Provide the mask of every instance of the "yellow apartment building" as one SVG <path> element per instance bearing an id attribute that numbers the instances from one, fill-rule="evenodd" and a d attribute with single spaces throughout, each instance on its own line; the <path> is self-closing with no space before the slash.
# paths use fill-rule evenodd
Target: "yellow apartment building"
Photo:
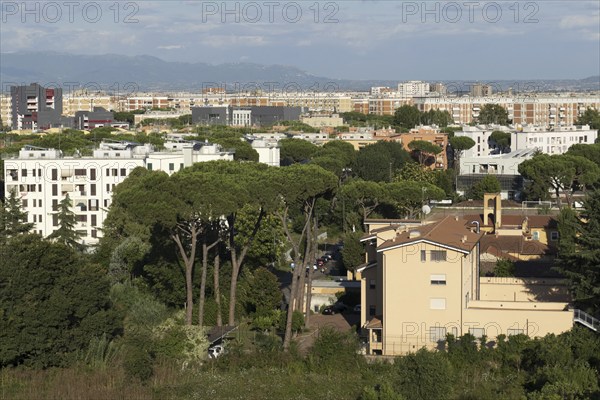
<path id="1" fill-rule="evenodd" d="M 368 354 L 401 355 L 423 348 L 435 349 L 442 345 L 448 333 L 458 337 L 469 332 L 476 337 L 486 336 L 492 342 L 499 334 L 508 335 L 525 334 L 531 337 L 568 331 L 573 323 L 573 311 L 568 309 L 568 301 L 563 291 L 553 289 L 554 282 L 509 278 L 479 278 L 480 242 L 485 233 L 461 218 L 447 215 L 442 220 L 417 226 L 407 223 L 367 224 L 367 232 L 361 240 L 366 244 L 366 264 L 359 269 L 361 284 L 361 325 L 368 338 Z"/>

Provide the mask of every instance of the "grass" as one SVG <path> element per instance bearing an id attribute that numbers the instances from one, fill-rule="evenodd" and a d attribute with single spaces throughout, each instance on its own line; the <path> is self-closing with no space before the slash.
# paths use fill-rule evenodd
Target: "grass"
<path id="1" fill-rule="evenodd" d="M 329 399 L 333 400 L 356 399 L 362 387 L 361 379 L 351 379 L 344 373 L 329 375 L 284 367 L 253 368 L 234 371 L 223 371 L 213 368 L 208 364 L 200 369 L 184 371 L 169 365 L 155 366 L 153 378 L 145 384 L 138 382 L 128 382 L 122 369 L 118 367 L 103 370 L 93 370 L 86 368 L 53 369 L 44 371 L 10 369 L 0 370 L 0 399 L 4 400 L 56 399 L 68 400 L 83 399 L 114 400 L 121 399 L 142 400 L 165 399 L 260 400 L 271 398 L 296 400 Z"/>

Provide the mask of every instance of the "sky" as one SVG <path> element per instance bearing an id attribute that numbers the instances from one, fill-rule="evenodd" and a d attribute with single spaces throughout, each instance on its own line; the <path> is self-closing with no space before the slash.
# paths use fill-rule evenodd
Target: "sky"
<path id="1" fill-rule="evenodd" d="M 51 51 L 85 54 L 153 55 L 167 61 L 202 62 L 213 64 L 228 62 L 249 62 L 268 65 L 275 64 L 294 66 L 314 75 L 342 79 L 404 80 L 416 79 L 429 80 L 550 79 L 578 79 L 600 74 L 600 1 L 562 1 L 552 0 L 530 1 L 381 1 L 377 0 L 335 1 L 112 1 L 52 1 L 30 2 L 1 0 L 0 5 L 0 52 Z"/>

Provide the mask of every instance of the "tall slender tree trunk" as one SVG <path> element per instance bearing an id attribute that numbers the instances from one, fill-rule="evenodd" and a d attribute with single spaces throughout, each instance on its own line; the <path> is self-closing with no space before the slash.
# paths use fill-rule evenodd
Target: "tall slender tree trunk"
<path id="1" fill-rule="evenodd" d="M 306 281 L 307 271 L 312 277 L 313 265 L 311 256 L 312 252 L 312 221 L 309 220 L 309 228 L 306 232 L 306 243 L 305 250 L 303 258 L 303 272 L 300 276 L 299 281 L 299 285 L 297 289 L 297 301 L 296 303 L 297 307 L 295 310 L 303 311 L 305 292 L 306 294 Z M 308 271 L 306 270 L 308 267 Z"/>
<path id="2" fill-rule="evenodd" d="M 231 255 L 232 269 L 232 275 L 230 288 L 228 325 L 232 326 L 235 325 L 235 314 L 237 283 L 242 264 L 247 252 L 250 248 L 259 229 L 266 212 L 261 208 L 257 219 L 253 228 L 251 235 L 243 246 L 238 255 L 237 247 L 235 240 L 235 222 L 236 216 L 234 215 L 228 220 L 229 224 L 229 242 Z"/>
<path id="3" fill-rule="evenodd" d="M 305 320 L 305 327 L 309 327 L 310 325 L 311 308 L 312 294 L 312 289 L 313 271 L 311 268 L 309 272 L 306 292 Z M 317 220 L 315 216 L 314 220 L 313 229 L 314 229 L 312 237 L 313 237 L 313 249 L 311 253 L 311 260 L 316 259 L 318 242 L 317 241 Z"/>
<path id="4" fill-rule="evenodd" d="M 298 288 L 300 274 L 305 274 L 304 263 L 300 264 L 299 248 L 310 226 L 312 211 L 315 201 L 313 198 L 311 202 L 310 200 L 305 207 L 305 223 L 302 232 L 298 241 L 294 241 L 290 232 L 287 219 L 288 212 L 288 208 L 285 209 L 283 213 L 278 213 L 281 220 L 286 235 L 293 248 L 295 256 L 294 258 L 296 266 L 293 273 L 290 294 L 290 303 L 287 310 L 286 325 L 283 346 L 285 350 L 289 349 L 292 335 L 292 329 L 293 313 L 296 308 L 296 295 Z"/>
<path id="5" fill-rule="evenodd" d="M 220 252 L 218 247 L 217 252 L 214 259 L 214 272 L 213 276 L 214 284 L 214 295 L 216 306 L 217 311 L 216 312 L 216 323 L 218 327 L 222 326 L 222 311 L 221 307 L 220 286 Z"/>
<path id="6" fill-rule="evenodd" d="M 193 309 L 193 284 L 192 280 L 193 276 L 193 270 L 196 252 L 197 240 L 197 231 L 195 226 L 190 227 L 190 241 L 191 247 L 189 257 L 186 252 L 181 240 L 179 233 L 172 234 L 171 236 L 177 245 L 185 266 L 186 292 L 186 325 L 192 325 Z"/>
<path id="7" fill-rule="evenodd" d="M 201 279 L 200 292 L 198 306 L 198 322 L 199 326 L 203 326 L 204 317 L 205 299 L 206 282 L 207 278 L 208 262 L 208 254 L 210 250 L 217 244 L 219 240 L 209 245 L 206 242 L 206 235 L 204 235 L 202 250 L 202 268 Z"/>

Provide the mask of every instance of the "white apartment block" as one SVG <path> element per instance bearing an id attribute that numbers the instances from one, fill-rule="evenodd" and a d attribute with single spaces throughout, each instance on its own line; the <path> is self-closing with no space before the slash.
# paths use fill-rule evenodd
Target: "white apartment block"
<path id="1" fill-rule="evenodd" d="M 277 141 L 271 140 L 258 140 L 253 140 L 251 143 L 252 148 L 258 152 L 259 156 L 259 162 L 266 164 L 270 166 L 280 167 L 280 147 Z"/>
<path id="2" fill-rule="evenodd" d="M 523 150 L 515 151 L 509 153 L 477 157 L 461 157 L 460 162 L 460 175 L 479 174 L 517 175 L 519 174 L 518 169 L 520 163 L 533 157 L 536 149 L 527 149 Z"/>
<path id="3" fill-rule="evenodd" d="M 497 125 L 484 125 L 472 126 L 464 125 L 461 131 L 455 132 L 455 136 L 462 136 L 471 138 L 476 144 L 470 149 L 464 151 L 462 156 L 468 158 L 486 156 L 499 153 L 499 150 L 494 143 L 489 141 L 492 132 L 495 131 L 512 132 L 508 127 Z"/>
<path id="4" fill-rule="evenodd" d="M 537 149 L 546 154 L 564 154 L 573 144 L 593 144 L 598 136 L 598 131 L 589 129 L 591 128 L 587 125 L 575 126 L 557 127 L 552 130 L 546 128 L 531 126 L 526 126 L 516 131 L 511 132 L 511 150 Z"/>
<path id="5" fill-rule="evenodd" d="M 50 235 L 58 226 L 55 211 L 58 203 L 68 195 L 72 201 L 77 220 L 76 230 L 82 234 L 82 243 L 90 245 L 96 244 L 102 235 L 101 228 L 110 206 L 114 188 L 125 179 L 135 167 L 144 167 L 150 170 L 160 170 L 171 174 L 180 169 L 198 162 L 213 160 L 233 160 L 233 153 L 221 151 L 220 146 L 206 144 L 195 148 L 191 146 L 171 149 L 171 151 L 155 152 L 151 145 L 137 145 L 126 142 L 104 142 L 96 149 L 91 157 L 71 156 L 64 156 L 60 150 L 38 148 L 30 146 L 24 147 L 17 156 L 5 158 L 5 196 L 9 196 L 11 191 L 16 190 L 21 199 L 23 210 L 27 212 L 29 221 L 34 223 L 33 231 L 44 236 Z"/>
<path id="6" fill-rule="evenodd" d="M 398 84 L 398 96 L 402 98 L 408 98 L 426 96 L 430 91 L 430 87 L 429 83 L 420 81 L 407 81 Z"/>

